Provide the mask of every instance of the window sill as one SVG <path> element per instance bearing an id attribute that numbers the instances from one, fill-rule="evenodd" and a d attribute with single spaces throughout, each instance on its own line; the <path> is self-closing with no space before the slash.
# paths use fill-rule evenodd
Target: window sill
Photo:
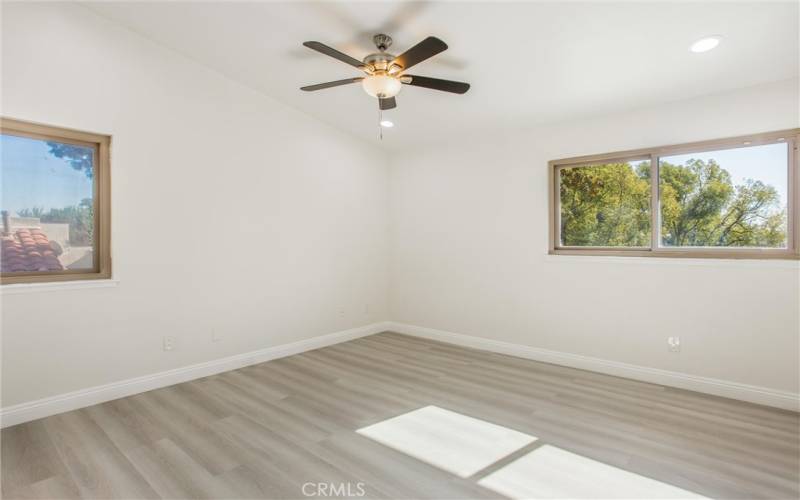
<path id="1" fill-rule="evenodd" d="M 82 280 L 58 282 L 7 284 L 0 286 L 0 295 L 6 295 L 32 293 L 86 289 L 101 288 L 113 288 L 118 286 L 120 280 L 108 279 L 100 279 L 96 280 Z"/>
<path id="2" fill-rule="evenodd" d="M 752 258 L 746 259 L 724 258 L 695 258 L 687 257 L 675 258 L 671 257 L 635 256 L 581 255 L 547 254 L 544 257 L 545 262 L 574 263 L 638 264 L 642 265 L 675 266 L 726 267 L 751 268 L 763 268 L 800 269 L 800 261 L 793 259 L 762 259 Z"/>

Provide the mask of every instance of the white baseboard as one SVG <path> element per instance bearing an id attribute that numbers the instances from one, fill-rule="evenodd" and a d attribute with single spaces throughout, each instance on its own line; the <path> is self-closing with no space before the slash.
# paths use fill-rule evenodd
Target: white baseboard
<path id="1" fill-rule="evenodd" d="M 662 385 L 695 391 L 775 407 L 800 412 L 800 394 L 723 380 L 652 368 L 585 356 L 493 340 L 396 322 L 389 322 L 388 330 L 395 332 L 518 357 L 597 372 Z"/>
<path id="2" fill-rule="evenodd" d="M 395 322 L 380 322 L 364 326 L 215 360 L 32 401 L 0 409 L 0 427 L 6 427 L 60 413 L 239 368 L 312 350 L 385 331 L 391 331 L 468 347 L 555 364 L 736 399 L 800 412 L 800 394 L 722 380 L 651 368 L 573 354 L 537 348 Z"/>
<path id="3" fill-rule="evenodd" d="M 324 347 L 388 330 L 388 322 L 380 322 L 295 342 L 267 348 L 131 379 L 116 382 L 15 405 L 0 409 L 0 427 L 6 427 L 56 414 L 89 406 L 131 395 L 247 366 Z"/>

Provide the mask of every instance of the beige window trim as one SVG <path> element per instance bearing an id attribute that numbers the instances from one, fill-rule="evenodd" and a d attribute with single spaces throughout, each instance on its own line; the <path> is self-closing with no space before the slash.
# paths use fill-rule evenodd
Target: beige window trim
<path id="1" fill-rule="evenodd" d="M 549 254 L 561 255 L 623 256 L 681 258 L 751 259 L 800 259 L 800 173 L 798 147 L 800 143 L 800 129 L 787 130 L 699 142 L 553 160 L 548 163 L 549 190 Z M 780 139 L 788 143 L 788 157 L 787 248 L 686 247 L 668 248 L 660 246 L 659 170 L 659 159 L 663 156 L 745 147 L 774 143 Z M 558 170 L 566 167 L 587 166 L 615 160 L 620 161 L 647 160 L 651 161 L 651 241 L 649 247 L 624 248 L 614 247 L 588 247 L 560 246 L 560 191 Z"/>
<path id="2" fill-rule="evenodd" d="M 0 133 L 4 134 L 85 146 L 94 148 L 96 161 L 94 166 L 93 179 L 94 227 L 94 266 L 92 270 L 69 270 L 46 272 L 27 272 L 1 273 L 0 278 L 1 284 L 37 283 L 107 279 L 111 279 L 111 251 L 110 148 L 111 138 L 110 136 L 27 122 L 9 118 L 0 118 Z"/>

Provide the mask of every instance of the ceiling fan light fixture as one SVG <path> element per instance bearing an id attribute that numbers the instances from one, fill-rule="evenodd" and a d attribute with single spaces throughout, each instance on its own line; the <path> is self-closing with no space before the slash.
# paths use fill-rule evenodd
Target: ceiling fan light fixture
<path id="1" fill-rule="evenodd" d="M 396 96 L 400 92 L 402 85 L 400 81 L 395 77 L 383 74 L 366 76 L 362 81 L 362 86 L 366 93 L 373 97 L 380 98 L 388 98 Z"/>

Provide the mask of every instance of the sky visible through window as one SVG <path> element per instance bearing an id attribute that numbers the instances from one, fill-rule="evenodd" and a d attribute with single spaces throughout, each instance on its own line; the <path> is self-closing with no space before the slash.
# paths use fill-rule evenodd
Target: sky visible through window
<path id="1" fill-rule="evenodd" d="M 661 157 L 661 160 L 674 164 L 684 164 L 692 159 L 699 159 L 707 162 L 712 159 L 730 173 L 734 185 L 744 184 L 746 179 L 759 180 L 777 190 L 782 208 L 786 206 L 788 193 L 788 179 L 787 164 L 788 146 L 786 142 L 730 149 L 668 156 Z"/>
<path id="2" fill-rule="evenodd" d="M 12 213 L 35 207 L 42 207 L 46 211 L 52 208 L 61 208 L 77 205 L 84 199 L 93 197 L 93 181 L 82 171 L 76 170 L 66 161 L 51 154 L 46 141 L 3 134 L 0 138 L 0 162 L 2 166 L 0 180 L 2 185 L 0 207 Z"/>

